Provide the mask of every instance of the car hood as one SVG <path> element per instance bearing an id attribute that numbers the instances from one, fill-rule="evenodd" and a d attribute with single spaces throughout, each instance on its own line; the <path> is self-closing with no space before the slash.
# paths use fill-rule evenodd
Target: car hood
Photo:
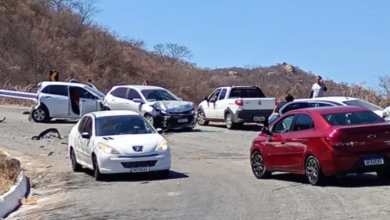
<path id="1" fill-rule="evenodd" d="M 160 101 L 152 102 L 151 105 L 152 105 L 167 112 L 175 113 L 176 112 L 190 111 L 190 110 L 194 109 L 194 104 L 193 102 L 177 100 L 171 100 L 167 101 Z"/>
<path id="2" fill-rule="evenodd" d="M 153 134 L 142 134 L 124 135 L 120 135 L 108 136 L 98 137 L 98 142 L 105 144 L 111 147 L 113 147 L 119 151 L 124 154 L 142 154 L 154 152 L 159 143 L 164 139 L 159 133 L 155 133 Z M 143 150 L 141 152 L 137 152 L 132 148 L 135 146 L 142 146 Z"/>

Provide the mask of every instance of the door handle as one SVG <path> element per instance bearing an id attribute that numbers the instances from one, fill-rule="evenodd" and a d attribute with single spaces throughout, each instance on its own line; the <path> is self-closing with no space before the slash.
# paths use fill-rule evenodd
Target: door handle
<path id="1" fill-rule="evenodd" d="M 45 98 L 51 99 L 53 97 L 49 96 L 45 96 Z"/>
<path id="2" fill-rule="evenodd" d="M 285 141 L 281 141 L 281 144 L 284 145 L 285 145 Z"/>
<path id="3" fill-rule="evenodd" d="M 82 100 L 82 102 L 86 102 L 86 100 Z"/>
<path id="4" fill-rule="evenodd" d="M 115 101 L 115 99 L 111 99 L 111 101 Z"/>

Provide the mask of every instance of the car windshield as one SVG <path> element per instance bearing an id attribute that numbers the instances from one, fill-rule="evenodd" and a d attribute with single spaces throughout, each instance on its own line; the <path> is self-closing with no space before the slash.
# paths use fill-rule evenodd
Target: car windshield
<path id="1" fill-rule="evenodd" d="M 119 116 L 112 116 L 100 117 L 96 118 L 95 128 L 96 132 L 96 136 L 107 136 L 120 135 L 143 134 L 152 134 L 156 132 L 152 126 L 142 116 L 138 115 L 121 115 Z"/>
<path id="2" fill-rule="evenodd" d="M 265 96 L 261 89 L 257 87 L 242 87 L 244 88 L 236 87 L 238 88 L 233 88 L 230 93 L 229 98 L 265 98 Z"/>
<path id="3" fill-rule="evenodd" d="M 89 86 L 84 86 L 86 87 L 82 87 L 85 89 L 89 92 L 101 99 L 103 99 L 105 95 L 101 92 Z"/>
<path id="4" fill-rule="evenodd" d="M 330 125 L 335 126 L 347 126 L 356 125 L 369 124 L 380 123 L 384 122 L 384 120 L 372 111 L 358 111 L 356 112 L 350 112 L 336 113 L 326 114 L 322 115 L 324 118 Z"/>
<path id="5" fill-rule="evenodd" d="M 178 98 L 173 94 L 167 90 L 163 89 L 144 89 L 146 90 L 141 90 L 141 92 L 145 98 L 145 99 L 149 101 L 153 100 L 157 101 L 172 100 L 178 100 Z"/>
<path id="6" fill-rule="evenodd" d="M 366 108 L 370 110 L 371 111 L 382 110 L 382 111 L 384 110 L 380 107 L 370 103 L 363 100 L 352 100 L 348 101 L 344 101 L 343 103 L 349 106 L 357 106 Z"/>

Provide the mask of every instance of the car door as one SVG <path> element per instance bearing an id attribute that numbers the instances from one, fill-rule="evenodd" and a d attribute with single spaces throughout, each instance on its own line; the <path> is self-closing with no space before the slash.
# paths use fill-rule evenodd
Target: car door
<path id="1" fill-rule="evenodd" d="M 220 119 L 224 119 L 225 117 L 225 111 L 228 107 L 228 103 L 225 98 L 226 98 L 227 89 L 225 87 L 220 93 L 220 94 L 217 100 L 214 105 L 216 113 L 216 118 Z"/>
<path id="2" fill-rule="evenodd" d="M 208 100 L 205 106 L 203 106 L 204 113 L 206 118 L 215 119 L 217 119 L 217 115 L 215 107 L 215 103 L 218 99 L 219 95 L 221 91 L 221 89 L 217 89 L 208 96 Z"/>
<path id="3" fill-rule="evenodd" d="M 315 124 L 310 114 L 301 113 L 297 114 L 296 118 L 290 132 L 285 135 L 286 142 L 289 158 L 287 161 L 288 170 L 293 172 L 302 170 L 304 159 L 304 153 L 308 147 L 308 143 L 314 134 Z"/>
<path id="4" fill-rule="evenodd" d="M 85 162 L 85 159 L 83 145 L 83 139 L 81 135 L 84 132 L 88 116 L 86 116 L 82 118 L 78 124 L 78 133 L 77 131 L 74 135 L 74 146 L 77 159 Z"/>
<path id="5" fill-rule="evenodd" d="M 74 89 L 77 91 L 79 98 L 80 117 L 81 116 L 83 116 L 88 113 L 92 112 L 97 111 L 99 107 L 98 98 L 86 90 L 80 87 L 75 87 L 71 88 Z"/>
<path id="6" fill-rule="evenodd" d="M 139 99 L 144 101 L 144 100 L 137 90 L 133 89 L 129 89 L 127 96 L 127 101 L 125 103 L 127 111 L 128 110 L 134 111 L 140 113 L 142 108 L 141 108 L 143 103 L 136 102 L 132 101 L 135 99 Z"/>
<path id="7" fill-rule="evenodd" d="M 88 116 L 87 117 L 87 121 L 86 119 L 85 126 L 83 132 L 89 132 L 87 133 L 91 136 L 88 138 L 82 138 L 82 143 L 83 153 L 85 160 L 85 162 L 89 164 L 90 165 L 92 165 L 91 158 L 92 153 L 93 149 L 93 140 L 92 142 L 94 135 L 94 125 L 92 117 Z"/>
<path id="8" fill-rule="evenodd" d="M 127 97 L 128 88 L 124 87 L 120 87 L 118 88 L 117 88 L 110 93 L 110 98 L 106 101 L 108 101 L 109 105 L 108 107 L 112 110 L 126 110 L 127 106 L 125 103 L 128 101 L 126 97 Z"/>
<path id="9" fill-rule="evenodd" d="M 68 87 L 65 85 L 49 85 L 42 90 L 40 94 L 40 102 L 45 104 L 49 110 L 50 117 L 55 118 L 67 118 L 69 114 L 69 106 Z"/>
<path id="10" fill-rule="evenodd" d="M 274 168 L 280 169 L 284 169 L 286 165 L 287 155 L 288 155 L 286 141 L 286 136 L 290 131 L 295 115 L 288 115 L 283 117 L 277 121 L 275 123 L 271 128 L 272 135 L 269 135 L 268 141 L 263 142 L 267 149 L 267 158 Z"/>

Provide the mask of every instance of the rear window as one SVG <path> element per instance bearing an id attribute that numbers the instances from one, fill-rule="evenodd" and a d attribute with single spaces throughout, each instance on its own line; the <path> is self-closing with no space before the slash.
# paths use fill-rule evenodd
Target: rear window
<path id="1" fill-rule="evenodd" d="M 230 93 L 229 98 L 264 98 L 265 96 L 261 89 L 257 87 L 250 87 L 246 88 L 233 88 Z"/>
<path id="2" fill-rule="evenodd" d="M 372 111 L 359 111 L 357 112 L 351 112 L 335 113 L 322 115 L 324 118 L 330 125 L 335 126 L 345 126 L 354 125 L 371 124 L 384 122 L 384 120 Z"/>
<path id="3" fill-rule="evenodd" d="M 357 106 L 366 108 L 370 110 L 370 111 L 383 110 L 381 107 L 375 105 L 370 103 L 363 100 L 351 100 L 349 101 L 344 101 L 343 103 L 349 106 Z"/>

